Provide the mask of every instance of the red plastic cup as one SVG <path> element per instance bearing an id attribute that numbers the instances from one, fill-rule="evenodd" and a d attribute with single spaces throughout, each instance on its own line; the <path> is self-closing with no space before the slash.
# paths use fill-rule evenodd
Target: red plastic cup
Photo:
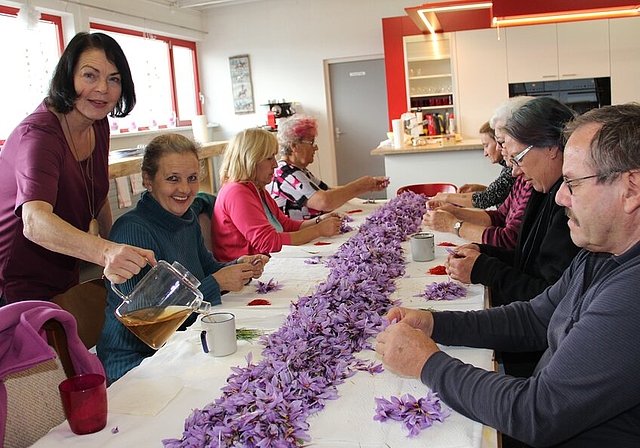
<path id="1" fill-rule="evenodd" d="M 105 376 L 98 374 L 84 374 L 71 377 L 63 381 L 59 386 L 63 407 L 67 420 L 72 431 L 78 435 L 94 433 L 105 428 L 107 421 L 107 404 L 106 385 Z"/>

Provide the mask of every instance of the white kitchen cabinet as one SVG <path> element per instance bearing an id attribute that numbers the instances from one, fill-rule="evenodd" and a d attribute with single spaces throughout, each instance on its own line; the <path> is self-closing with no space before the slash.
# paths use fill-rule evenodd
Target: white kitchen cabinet
<path id="1" fill-rule="evenodd" d="M 505 39 L 498 39 L 495 28 L 456 32 L 454 65 L 456 76 L 457 99 L 456 104 L 458 131 L 465 138 L 477 138 L 480 126 L 488 120 L 499 103 L 508 98 L 507 65 Z"/>
<path id="2" fill-rule="evenodd" d="M 610 76 L 609 45 L 609 20 L 593 20 L 588 21 L 515 27 L 505 29 L 508 77 L 510 83 L 560 80 Z"/>
<path id="3" fill-rule="evenodd" d="M 610 43 L 611 51 L 610 55 L 611 71 L 611 86 L 612 104 L 621 104 L 634 101 L 640 103 L 640 92 L 638 89 L 638 79 L 640 79 L 640 18 L 635 17 L 633 18 L 624 18 L 610 19 Z"/>
<path id="4" fill-rule="evenodd" d="M 574 79 L 610 76 L 609 20 L 597 20 L 561 23 L 557 25 L 558 49 L 558 69 L 559 79 Z"/>
<path id="5" fill-rule="evenodd" d="M 507 70 L 509 83 L 553 80 L 558 79 L 557 31 L 555 23 L 542 25 L 511 27 L 504 30 L 507 53 Z"/>

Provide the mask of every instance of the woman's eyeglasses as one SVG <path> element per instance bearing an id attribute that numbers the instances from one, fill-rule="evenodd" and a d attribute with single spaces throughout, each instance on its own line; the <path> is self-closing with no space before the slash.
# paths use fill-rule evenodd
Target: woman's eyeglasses
<path id="1" fill-rule="evenodd" d="M 504 141 L 501 141 L 498 139 L 499 138 L 494 136 L 494 139 L 496 143 L 499 148 L 504 149 Z"/>
<path id="2" fill-rule="evenodd" d="M 529 146 L 515 156 L 510 158 L 509 160 L 512 165 L 518 167 L 522 166 L 520 164 L 525 155 L 533 148 L 534 148 L 534 145 L 529 145 Z"/>
<path id="3" fill-rule="evenodd" d="M 306 140 L 302 140 L 301 143 L 306 143 L 310 145 L 315 148 L 318 146 L 316 141 L 315 139 L 311 141 Z"/>

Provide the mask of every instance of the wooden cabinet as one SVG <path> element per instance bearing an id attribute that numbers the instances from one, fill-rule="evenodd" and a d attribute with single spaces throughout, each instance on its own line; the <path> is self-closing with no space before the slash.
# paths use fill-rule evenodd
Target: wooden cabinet
<path id="1" fill-rule="evenodd" d="M 450 35 L 432 35 L 407 36 L 404 38 L 405 64 L 405 71 L 407 79 L 407 101 L 408 109 L 413 111 L 420 109 L 427 113 L 454 113 L 454 81 L 452 69 Z"/>
<path id="2" fill-rule="evenodd" d="M 621 104 L 634 101 L 639 103 L 640 99 L 640 93 L 637 86 L 640 78 L 640 18 L 619 18 L 615 19 L 610 19 L 610 41 L 611 51 L 610 55 L 611 73 L 611 84 L 612 104 Z"/>
<path id="3" fill-rule="evenodd" d="M 573 22 L 507 28 L 505 33 L 507 52 L 507 61 L 508 79 L 510 83 L 600 77 L 610 76 L 609 45 L 609 20 L 595 20 L 591 21 Z"/>

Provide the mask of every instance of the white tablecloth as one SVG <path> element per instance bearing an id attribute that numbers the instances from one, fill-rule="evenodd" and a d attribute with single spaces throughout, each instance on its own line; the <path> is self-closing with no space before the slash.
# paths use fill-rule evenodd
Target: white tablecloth
<path id="1" fill-rule="evenodd" d="M 152 357 L 146 359 L 108 389 L 110 411 L 107 428 L 95 434 L 76 436 L 71 432 L 66 422 L 53 429 L 48 435 L 36 443 L 33 447 L 138 447 L 161 446 L 161 439 L 181 437 L 185 420 L 194 408 L 201 408 L 220 396 L 220 387 L 225 384 L 232 366 L 246 366 L 245 358 L 251 352 L 254 359 L 259 359 L 262 346 L 256 342 L 239 341 L 237 353 L 227 357 L 216 358 L 204 353 L 200 345 L 199 322 L 184 332 L 178 332 Z M 324 447 L 480 447 L 483 442 L 483 426 L 454 412 L 441 423 L 437 422 L 414 438 L 407 438 L 407 432 L 399 422 L 389 421 L 381 423 L 373 420 L 376 406 L 374 398 L 397 396 L 409 393 L 417 397 L 426 395 L 429 389 L 417 380 L 401 378 L 388 371 L 373 375 L 360 371 L 337 388 L 341 398 L 327 401 L 325 409 L 309 419 L 311 442 L 305 446 Z M 215 310 L 235 313 L 237 327 L 257 328 L 267 331 L 277 329 L 290 311 L 290 304 L 300 296 L 311 294 L 319 283 L 326 279 L 329 269 L 322 264 L 305 264 L 311 256 L 328 256 L 354 233 L 322 240 L 328 245 L 287 246 L 270 260 L 260 281 L 266 282 L 273 277 L 283 289 L 264 295 L 256 293 L 255 281 L 240 292 L 224 295 L 222 305 Z M 468 285 L 468 297 L 452 301 L 430 301 L 417 297 L 430 283 L 448 281 L 447 276 L 430 276 L 427 269 L 443 262 L 446 255 L 444 247 L 436 246 L 436 259 L 431 262 L 409 262 L 405 277 L 395 280 L 398 288 L 391 297 L 410 307 L 458 310 L 481 309 L 484 304 L 482 287 Z M 466 362 L 487 369 L 492 369 L 492 352 L 478 349 L 442 347 L 445 351 Z M 361 200 L 353 200 L 342 208 L 343 212 L 363 210 L 349 214 L 356 220 L 350 226 L 356 227 L 380 204 L 366 204 Z M 436 244 L 445 241 L 464 243 L 453 235 L 436 233 Z M 374 351 L 362 351 L 357 357 L 381 363 L 380 359 Z M 257 298 L 267 299 L 272 305 L 246 306 L 250 301 Z M 407 241 L 403 245 L 407 260 L 411 260 L 409 245 Z"/>

